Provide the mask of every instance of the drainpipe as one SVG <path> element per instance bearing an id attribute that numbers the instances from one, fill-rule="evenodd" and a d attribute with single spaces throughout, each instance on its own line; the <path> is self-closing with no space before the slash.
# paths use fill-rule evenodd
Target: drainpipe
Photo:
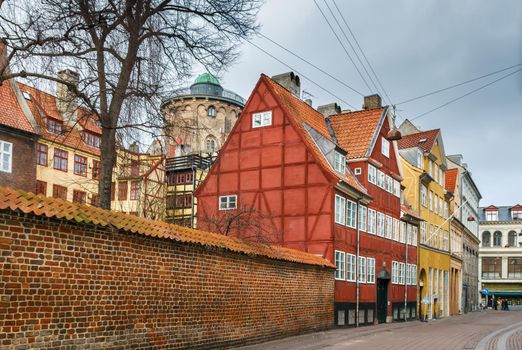
<path id="1" fill-rule="evenodd" d="M 420 263 L 420 245 L 421 241 L 420 232 L 420 227 L 422 219 L 421 210 L 422 210 L 421 195 L 422 186 L 422 182 L 419 176 L 419 184 L 418 211 L 421 221 L 419 221 L 419 228 L 418 232 L 419 234 L 417 243 L 417 248 L 416 252 L 417 258 L 417 272 L 421 272 Z M 422 295 L 420 292 L 420 275 L 417 275 L 417 291 L 418 295 L 419 307 L 418 315 L 420 320 L 424 322 L 424 318 L 421 311 L 422 305 Z M 426 314 L 427 305 L 424 305 L 425 310 L 424 314 Z M 428 287 L 423 285 L 423 289 L 424 288 Z M 426 228 L 426 236 L 427 234 L 427 226 Z"/>
<path id="2" fill-rule="evenodd" d="M 359 265 L 360 243 L 360 236 L 359 217 L 359 213 L 360 199 L 361 198 L 357 199 L 356 231 L 356 328 L 360 327 L 359 326 L 359 308 L 360 290 L 360 286 L 358 274 L 359 272 Z"/>
<path id="3" fill-rule="evenodd" d="M 406 250 L 405 257 L 405 274 L 409 271 L 407 269 L 408 263 L 408 232 L 407 234 L 408 223 L 406 223 L 405 238 L 405 246 Z M 407 287 L 407 279 L 405 275 L 404 285 L 405 288 L 404 293 L 404 319 L 406 322 L 407 299 L 407 292 L 408 294 Z M 400 229 L 399 227 L 399 231 L 400 233 Z"/>

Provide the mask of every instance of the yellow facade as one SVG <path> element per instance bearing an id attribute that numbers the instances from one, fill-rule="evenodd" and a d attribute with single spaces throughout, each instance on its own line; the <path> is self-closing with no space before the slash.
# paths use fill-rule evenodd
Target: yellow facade
<path id="1" fill-rule="evenodd" d="M 404 171 L 404 198 L 419 214 L 422 220 L 420 227 L 418 254 L 419 292 L 420 306 L 419 315 L 427 319 L 449 316 L 450 266 L 450 251 L 449 204 L 446 198 L 446 192 L 444 187 L 445 175 L 445 156 L 439 133 L 430 152 L 423 151 L 419 146 L 418 151 L 418 163 L 414 165 L 403 157 L 401 159 Z"/>

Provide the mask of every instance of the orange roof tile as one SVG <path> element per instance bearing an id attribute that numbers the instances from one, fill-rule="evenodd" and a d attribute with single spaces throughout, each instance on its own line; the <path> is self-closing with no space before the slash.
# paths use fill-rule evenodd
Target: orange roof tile
<path id="1" fill-rule="evenodd" d="M 282 107 L 286 112 L 287 116 L 293 120 L 312 151 L 325 170 L 335 177 L 343 180 L 355 189 L 362 193 L 367 194 L 367 189 L 356 179 L 354 174 L 348 169 L 344 177 L 335 172 L 322 153 L 304 126 L 306 124 L 314 129 L 330 141 L 335 143 L 330 134 L 323 115 L 306 103 L 292 95 L 289 91 L 273 80 L 262 73 L 262 78 L 268 83 Z"/>
<path id="2" fill-rule="evenodd" d="M 403 136 L 398 142 L 399 149 L 405 149 L 414 147 L 418 147 L 422 148 L 425 152 L 430 152 L 441 129 L 436 129 L 417 133 Z"/>
<path id="3" fill-rule="evenodd" d="M 334 265 L 318 256 L 304 252 L 277 246 L 271 246 L 259 243 L 247 241 L 214 233 L 197 230 L 117 212 L 105 210 L 91 206 L 79 205 L 61 199 L 51 198 L 5 187 L 0 187 L 0 209 L 18 211 L 31 214 L 81 223 L 88 223 L 105 227 L 109 226 L 132 233 L 172 240 L 184 243 L 197 244 L 202 246 L 222 248 L 234 252 L 254 256 L 260 256 L 276 260 L 282 260 L 305 264 L 334 268 Z"/>
<path id="4" fill-rule="evenodd" d="M 452 168 L 454 169 L 450 169 L 446 170 L 445 179 L 445 184 L 446 190 L 452 193 L 456 192 L 455 191 L 457 179 L 458 169 L 456 168 Z"/>
<path id="5" fill-rule="evenodd" d="M 361 158 L 366 156 L 371 145 L 375 133 L 385 108 L 378 108 L 374 109 L 351 112 L 330 116 L 330 123 L 340 146 L 347 151 L 347 159 Z"/>
<path id="6" fill-rule="evenodd" d="M 35 130 L 20 106 L 17 99 L 12 85 L 13 81 L 4 81 L 0 86 L 0 124 L 3 125 L 28 132 L 35 133 Z"/>
<path id="7" fill-rule="evenodd" d="M 401 211 L 407 214 L 408 215 L 420 220 L 422 220 L 422 219 L 419 214 L 408 205 L 409 204 L 404 203 L 402 204 L 401 205 Z"/>

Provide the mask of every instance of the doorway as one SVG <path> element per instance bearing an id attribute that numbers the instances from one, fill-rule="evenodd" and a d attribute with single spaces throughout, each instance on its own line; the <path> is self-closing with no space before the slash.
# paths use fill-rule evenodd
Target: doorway
<path id="1" fill-rule="evenodd" d="M 387 311 L 388 297 L 387 299 L 388 291 L 388 287 L 389 279 L 377 279 L 377 317 L 378 323 L 385 323 L 387 316 Z"/>

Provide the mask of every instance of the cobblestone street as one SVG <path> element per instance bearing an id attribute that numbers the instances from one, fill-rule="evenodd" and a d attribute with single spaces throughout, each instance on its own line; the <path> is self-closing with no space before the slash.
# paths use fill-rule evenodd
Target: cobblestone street
<path id="1" fill-rule="evenodd" d="M 438 320 L 433 320 L 426 323 L 417 321 L 405 323 L 394 323 L 356 329 L 337 329 L 325 332 L 318 332 L 240 348 L 244 350 L 259 350 L 263 349 L 284 350 L 291 349 L 304 350 L 327 349 L 331 350 L 340 349 L 441 349 L 514 350 L 522 349 L 522 311 L 484 311 Z"/>

